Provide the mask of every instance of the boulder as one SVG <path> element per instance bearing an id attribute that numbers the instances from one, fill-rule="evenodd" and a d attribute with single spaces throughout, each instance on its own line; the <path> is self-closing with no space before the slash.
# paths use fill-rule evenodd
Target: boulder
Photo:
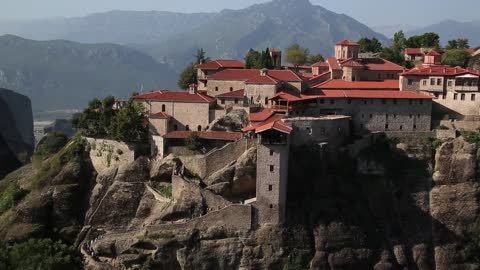
<path id="1" fill-rule="evenodd" d="M 257 147 L 252 147 L 243 154 L 237 161 L 235 165 L 235 169 L 233 181 L 231 190 L 232 196 L 247 196 L 255 195 L 256 187 L 256 174 L 257 152 Z"/>
<path id="2" fill-rule="evenodd" d="M 172 175 L 174 170 L 177 166 L 181 166 L 182 164 L 181 160 L 171 153 L 170 155 L 162 159 L 153 160 L 151 163 L 150 174 L 150 178 L 152 181 L 159 182 L 171 182 Z"/>
<path id="3" fill-rule="evenodd" d="M 210 124 L 210 129 L 208 130 L 215 131 L 228 131 L 232 132 L 239 131 L 248 125 L 248 115 L 246 111 L 242 109 L 236 109 L 223 116 L 216 119 Z"/>
<path id="4" fill-rule="evenodd" d="M 459 138 L 454 140 L 450 140 L 444 143 L 438 150 L 435 157 L 435 167 L 433 177 L 433 179 L 437 185 L 454 184 L 468 182 L 472 182 L 476 180 L 477 161 L 477 149 L 475 144 L 471 144 L 463 140 L 463 138 Z"/>

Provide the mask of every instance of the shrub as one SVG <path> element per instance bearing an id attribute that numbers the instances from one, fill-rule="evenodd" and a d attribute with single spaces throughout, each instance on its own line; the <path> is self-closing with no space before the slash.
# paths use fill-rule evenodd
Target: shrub
<path id="1" fill-rule="evenodd" d="M 39 239 L 41 240 L 30 239 L 28 241 L 14 245 L 10 250 L 0 250 L 0 265 L 7 266 L 1 269 L 21 270 L 22 269 L 35 269 L 70 270 L 81 269 L 81 264 L 72 247 L 68 246 L 59 241 L 57 243 L 50 239 Z"/>
<path id="2" fill-rule="evenodd" d="M 43 158 L 45 158 L 52 155 L 56 153 L 64 147 L 68 142 L 68 137 L 64 134 L 60 132 L 54 132 L 49 134 L 48 134 L 38 147 L 36 152 L 35 154 L 40 156 Z"/>
<path id="3" fill-rule="evenodd" d="M 202 146 L 202 144 L 200 141 L 200 137 L 198 133 L 197 132 L 193 132 L 189 137 L 185 139 L 185 144 L 188 149 L 194 151 L 200 150 Z"/>
<path id="4" fill-rule="evenodd" d="M 158 192 L 167 198 L 172 198 L 172 185 L 168 183 L 160 183 L 156 182 L 152 184 L 152 187 Z"/>
<path id="5" fill-rule="evenodd" d="M 469 143 L 476 143 L 480 142 L 480 134 L 479 132 L 467 131 L 462 131 L 461 133 L 465 141 Z"/>
<path id="6" fill-rule="evenodd" d="M 438 149 L 443 143 L 443 141 L 437 138 L 432 137 L 428 137 L 426 140 L 426 143 L 432 145 L 430 146 L 434 149 Z"/>
<path id="7" fill-rule="evenodd" d="M 8 185 L 8 186 L 1 195 L 0 198 L 0 214 L 2 214 L 9 209 L 15 207 L 20 200 L 23 199 L 28 192 L 27 191 L 20 188 L 17 183 L 12 183 Z"/>

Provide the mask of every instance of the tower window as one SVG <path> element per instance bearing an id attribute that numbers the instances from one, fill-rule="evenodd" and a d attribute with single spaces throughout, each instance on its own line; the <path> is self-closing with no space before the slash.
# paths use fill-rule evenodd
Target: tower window
<path id="1" fill-rule="evenodd" d="M 274 150 L 270 150 L 270 156 L 273 156 L 274 152 Z"/>
<path id="2" fill-rule="evenodd" d="M 273 186 L 272 185 L 268 185 L 268 190 L 271 191 L 273 190 Z"/>
<path id="3" fill-rule="evenodd" d="M 238 104 L 238 99 L 236 97 L 234 100 L 235 105 L 236 104 Z"/>
<path id="4" fill-rule="evenodd" d="M 270 165 L 270 172 L 274 172 L 274 165 Z"/>
<path id="5" fill-rule="evenodd" d="M 465 94 L 461 94 L 461 100 L 465 100 Z"/>
<path id="6" fill-rule="evenodd" d="M 187 130 L 185 131 L 190 131 L 190 129 L 189 125 L 186 125 L 185 129 Z"/>
<path id="7" fill-rule="evenodd" d="M 162 112 L 165 112 L 166 111 L 166 107 L 164 103 L 162 106 Z"/>
<path id="8" fill-rule="evenodd" d="M 474 95 L 476 94 L 471 94 L 471 101 L 475 101 L 476 96 Z"/>
<path id="9" fill-rule="evenodd" d="M 219 90 L 218 85 L 216 88 L 215 86 L 215 91 L 218 91 Z"/>
<path id="10" fill-rule="evenodd" d="M 273 204 L 270 204 L 269 208 L 270 206 L 270 209 L 273 209 Z"/>

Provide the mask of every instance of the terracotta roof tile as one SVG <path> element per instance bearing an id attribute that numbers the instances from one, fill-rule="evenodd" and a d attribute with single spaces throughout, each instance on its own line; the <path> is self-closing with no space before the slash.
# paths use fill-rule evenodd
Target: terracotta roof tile
<path id="1" fill-rule="evenodd" d="M 268 130 L 275 130 L 279 131 L 283 133 L 289 134 L 291 133 L 293 129 L 291 127 L 280 121 L 274 121 L 261 126 L 260 126 L 255 129 L 255 133 L 261 133 Z"/>
<path id="2" fill-rule="evenodd" d="M 211 103 L 215 102 L 215 98 L 199 93 L 191 94 L 187 91 L 158 90 L 158 91 L 142 94 L 132 97 L 133 99 L 140 100 L 147 100 L 175 102 L 198 103 Z"/>
<path id="3" fill-rule="evenodd" d="M 242 133 L 238 132 L 213 131 L 195 132 L 193 131 L 174 131 L 164 135 L 163 138 L 168 139 L 185 139 L 189 137 L 192 133 L 197 133 L 201 139 L 210 140 L 236 141 L 237 140 L 242 138 Z"/>
<path id="4" fill-rule="evenodd" d="M 339 79 L 332 79 L 319 84 L 312 87 L 312 88 L 317 89 L 338 89 L 342 90 L 353 89 L 367 89 L 374 90 L 372 89 L 389 90 L 399 90 L 399 80 L 393 80 L 371 81 L 347 81 Z"/>
<path id="5" fill-rule="evenodd" d="M 210 80 L 224 80 L 247 81 L 253 78 L 257 77 L 261 75 L 261 70 L 257 69 L 228 69 L 221 71 L 207 77 Z M 303 80 L 299 75 L 294 72 L 290 70 L 268 70 L 267 75 L 279 81 L 300 82 Z"/>
<path id="6" fill-rule="evenodd" d="M 420 48 L 405 48 L 405 54 L 410 55 L 423 55 L 423 50 Z"/>
<path id="7" fill-rule="evenodd" d="M 275 113 L 269 109 L 265 108 L 263 108 L 260 112 L 252 113 L 249 114 L 249 120 L 252 122 L 259 122 L 267 120 L 270 117 Z"/>
<path id="8" fill-rule="evenodd" d="M 445 65 L 435 65 L 426 67 L 425 66 L 413 68 L 413 69 L 406 71 L 400 74 L 402 76 L 432 76 L 430 75 L 439 76 L 455 76 L 464 74 L 468 74 L 479 75 L 478 71 L 466 69 L 459 67 L 452 67 Z"/>
<path id="9" fill-rule="evenodd" d="M 216 98 L 243 98 L 245 94 L 244 91 L 245 93 L 244 89 L 240 89 L 242 90 L 238 90 L 221 94 L 216 96 Z"/>
<path id="10" fill-rule="evenodd" d="M 334 70 L 341 70 L 341 68 L 338 61 L 335 57 L 330 57 L 326 59 L 326 61 L 331 69 Z"/>
<path id="11" fill-rule="evenodd" d="M 214 70 L 222 68 L 245 68 L 245 63 L 242 62 L 238 60 L 214 60 L 206 63 L 200 64 L 195 66 L 195 68 L 200 69 L 212 69 Z"/>
<path id="12" fill-rule="evenodd" d="M 341 41 L 335 44 L 338 45 L 345 45 L 354 46 L 358 46 L 360 45 L 356 42 L 352 40 L 351 40 L 346 39 Z"/>
<path id="13" fill-rule="evenodd" d="M 316 93 L 318 98 L 353 98 L 351 99 L 360 98 L 381 99 L 385 98 L 392 99 L 432 99 L 432 97 L 417 92 L 411 91 L 399 91 L 377 90 L 321 90 L 320 92 Z"/>
<path id="14" fill-rule="evenodd" d="M 323 61 L 315 63 L 311 66 L 314 67 L 327 67 L 329 66 L 327 62 L 321 62 Z"/>
<path id="15" fill-rule="evenodd" d="M 158 119 L 169 119 L 173 117 L 168 114 L 164 112 L 160 112 L 158 113 L 157 113 L 149 115 L 149 118 Z"/>
<path id="16" fill-rule="evenodd" d="M 432 50 L 425 55 L 429 56 L 441 56 L 441 54 L 434 50 Z"/>
<path id="17" fill-rule="evenodd" d="M 279 83 L 279 80 L 278 80 L 274 78 L 269 75 L 258 75 L 252 78 L 251 78 L 244 83 L 249 84 L 271 84 L 275 85 Z"/>

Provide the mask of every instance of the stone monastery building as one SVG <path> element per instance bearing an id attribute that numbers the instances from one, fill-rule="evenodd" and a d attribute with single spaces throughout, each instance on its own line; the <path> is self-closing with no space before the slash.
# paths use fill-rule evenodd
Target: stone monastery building
<path id="1" fill-rule="evenodd" d="M 147 111 L 152 145 L 152 152 L 159 156 L 164 156 L 175 150 L 184 155 L 193 154 L 180 147 L 185 139 L 197 131 L 199 139 L 205 142 L 204 157 L 209 157 L 218 149 L 244 150 L 240 141 L 257 136 L 257 181 L 255 205 L 260 223 L 280 224 L 284 221 L 289 153 L 290 146 L 303 144 L 341 146 L 351 137 L 377 132 L 392 134 L 405 134 L 430 133 L 432 129 L 432 116 L 451 119 L 480 118 L 479 71 L 440 65 L 440 53 L 431 50 L 423 56 L 423 64 L 410 70 L 381 58 L 359 58 L 359 45 L 352 40 L 343 40 L 335 45 L 335 56 L 309 66 L 301 67 L 301 71 L 291 67 L 281 67 L 281 50 L 269 49 L 276 69 L 272 70 L 245 69 L 245 64 L 237 60 L 216 60 L 197 65 L 198 82 L 190 86 L 188 90 L 161 90 L 141 94 L 132 98 L 143 103 Z M 244 110 L 248 117 L 249 124 L 240 130 L 228 131 L 212 130 L 212 125 L 233 110 Z M 215 159 L 224 162 L 231 161 Z"/>

